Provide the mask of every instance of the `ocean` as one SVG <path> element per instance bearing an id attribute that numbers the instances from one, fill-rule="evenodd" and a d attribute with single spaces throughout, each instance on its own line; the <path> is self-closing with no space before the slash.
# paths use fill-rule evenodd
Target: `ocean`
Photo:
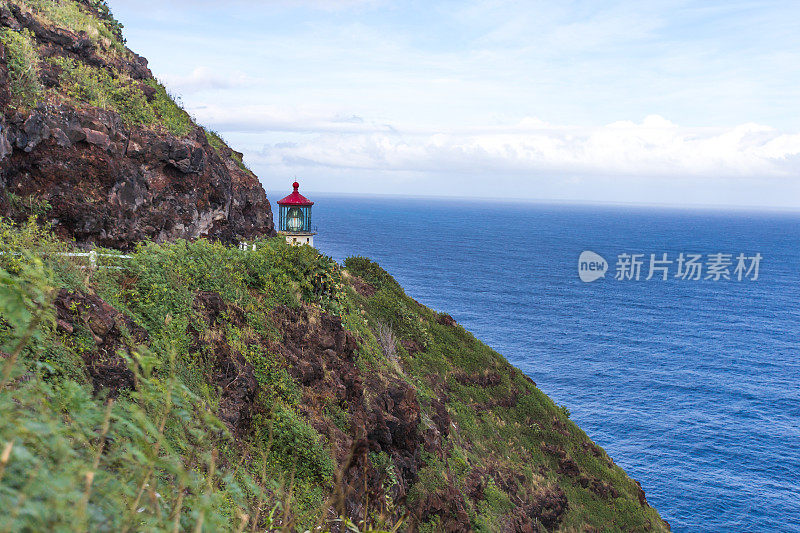
<path id="1" fill-rule="evenodd" d="M 626 207 L 549 205 L 448 200 L 313 196 L 317 249 L 339 261 L 352 254 L 374 258 L 400 282 L 410 296 L 437 310 L 444 311 L 526 373 L 550 396 L 570 410 L 572 419 L 645 489 L 649 501 L 677 531 L 800 531 L 800 233 L 800 214 Z M 578 277 L 578 257 L 589 249 L 607 261 L 607 273 L 587 284 Z M 701 279 L 676 278 L 679 254 L 700 254 Z M 626 279 L 616 279 L 617 264 L 642 262 L 639 280 L 625 267 Z M 673 263 L 658 263 L 649 281 L 650 254 Z M 761 255 L 757 280 L 752 263 L 757 254 Z M 709 267 L 720 280 L 705 279 Z M 736 270 L 740 253 L 745 268 Z"/>

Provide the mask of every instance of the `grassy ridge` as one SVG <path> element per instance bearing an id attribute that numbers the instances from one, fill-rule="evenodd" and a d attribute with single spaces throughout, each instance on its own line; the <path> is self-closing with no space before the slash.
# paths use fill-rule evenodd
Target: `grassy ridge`
<path id="1" fill-rule="evenodd" d="M 0 517 L 0 529 L 54 529 L 85 524 L 96 530 L 152 529 L 169 530 L 257 528 L 265 530 L 289 524 L 293 528 L 332 527 L 329 495 L 336 490 L 338 466 L 332 457 L 332 442 L 302 410 L 303 387 L 292 376 L 292 366 L 270 347 L 282 337 L 271 314 L 277 307 L 338 316 L 358 341 L 356 364 L 363 374 L 411 383 L 422 411 L 420 433 L 425 435 L 445 408 L 451 428 L 434 451 L 423 450 L 418 474 L 403 502 L 377 502 L 362 529 L 416 526 L 421 531 L 439 531 L 448 514 L 439 512 L 403 521 L 402 516 L 429 503 L 434 495 L 450 494 L 467 515 L 470 528 L 479 531 L 502 531 L 517 514 L 535 512 L 548 493 L 569 502 L 553 523 L 539 522 L 537 527 L 566 530 L 641 531 L 662 528 L 657 511 L 639 502 L 637 485 L 570 421 L 567 410 L 556 405 L 524 375 L 458 325 L 409 298 L 390 275 L 365 258 L 350 258 L 343 269 L 309 247 L 288 247 L 279 239 L 260 242 L 255 253 L 204 241 L 141 245 L 127 262 L 105 259 L 124 269 L 101 269 L 89 277 L 77 262 L 55 254 L 69 249 L 33 223 L 18 228 L 2 221 L 0 229 L 0 344 L 4 352 L 0 431 L 0 499 L 13 503 Z M 93 390 L 92 368 L 103 345 L 90 320 L 65 333 L 49 303 L 58 289 L 101 297 L 148 334 L 145 344 L 138 344 L 133 331 L 124 331 L 117 352 L 133 370 L 136 386 L 110 398 L 108 390 Z M 224 400 L 214 379 L 214 355 L 223 349 L 242 355 L 253 368 L 257 385 L 253 421 L 246 434 L 236 436 L 217 418 Z M 198 293 L 218 294 L 228 307 L 220 319 L 212 323 L 194 303 Z M 371 453 L 370 466 L 381 473 L 390 499 L 398 470 L 390 455 Z M 353 411 L 331 403 L 324 413 L 331 425 L 347 431 Z"/>

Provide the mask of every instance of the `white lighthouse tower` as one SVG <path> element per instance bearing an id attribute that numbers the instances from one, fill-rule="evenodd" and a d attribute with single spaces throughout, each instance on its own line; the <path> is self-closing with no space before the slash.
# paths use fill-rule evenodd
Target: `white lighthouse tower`
<path id="1" fill-rule="evenodd" d="M 293 192 L 277 202 L 279 209 L 279 219 L 278 230 L 279 234 L 284 235 L 288 244 L 297 245 L 301 245 L 306 244 L 313 247 L 313 236 L 316 234 L 311 224 L 311 208 L 314 203 L 299 193 L 299 183 L 295 181 L 293 184 Z"/>

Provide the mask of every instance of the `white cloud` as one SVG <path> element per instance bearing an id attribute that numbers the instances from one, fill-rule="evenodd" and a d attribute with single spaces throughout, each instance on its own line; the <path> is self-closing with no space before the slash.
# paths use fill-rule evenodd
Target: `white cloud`
<path id="1" fill-rule="evenodd" d="M 321 133 L 288 143 L 269 144 L 250 155 L 253 161 L 284 167 L 319 167 L 447 174 L 464 173 L 491 175 L 499 173 L 604 176 L 622 175 L 644 177 L 746 178 L 795 177 L 800 159 L 800 135 L 786 135 L 766 126 L 746 124 L 727 129 L 703 129 L 682 127 L 654 114 L 637 123 L 622 121 L 595 128 L 550 125 L 532 117 L 512 125 L 460 131 L 387 131 L 369 123 L 348 124 L 337 131 L 334 123 L 305 118 L 284 118 L 282 123 L 272 122 L 279 128 L 305 123 L 320 128 Z"/>

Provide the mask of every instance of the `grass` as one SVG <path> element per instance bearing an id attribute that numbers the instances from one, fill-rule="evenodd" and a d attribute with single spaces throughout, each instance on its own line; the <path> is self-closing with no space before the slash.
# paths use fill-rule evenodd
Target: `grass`
<path id="1" fill-rule="evenodd" d="M 155 91 L 152 101 L 148 101 L 141 86 L 129 77 L 124 75 L 112 76 L 106 69 L 98 68 L 70 58 L 57 57 L 50 60 L 61 69 L 60 89 L 71 98 L 79 102 L 104 109 L 111 109 L 118 112 L 127 125 L 159 126 L 171 134 L 179 137 L 186 136 L 196 127 L 188 113 L 178 106 L 167 92 L 163 85 L 152 79 L 143 82 Z"/>
<path id="2" fill-rule="evenodd" d="M 66 98 L 77 103 L 117 111 L 128 126 L 135 125 L 161 129 L 181 138 L 191 133 L 196 127 L 190 115 L 178 105 L 162 84 L 151 78 L 143 82 L 155 91 L 152 101 L 148 101 L 140 84 L 125 73 L 95 66 L 73 57 L 56 55 L 47 59 L 61 70 L 60 87 L 47 91 L 48 99 L 55 100 Z M 130 61 L 131 53 L 124 45 L 120 25 L 111 15 L 105 2 L 101 0 L 90 0 L 99 13 L 99 18 L 78 2 L 67 0 L 25 0 L 16 4 L 22 9 L 31 13 L 47 25 L 86 35 L 96 43 L 97 53 L 109 60 L 120 58 Z M 0 40 L 7 49 L 13 102 L 19 108 L 31 108 L 44 99 L 45 92 L 39 79 L 39 52 L 32 34 L 27 29 L 20 32 L 5 29 L 0 32 Z"/>
<path id="3" fill-rule="evenodd" d="M 424 350 L 411 355 L 399 350 L 403 372 L 417 389 L 425 413 L 429 418 L 435 414 L 424 399 L 440 397 L 438 390 L 447 390 L 446 407 L 457 431 L 449 437 L 450 457 L 444 465 L 434 458 L 420 473 L 420 481 L 413 486 L 409 498 L 416 501 L 442 490 L 446 478 L 463 490 L 470 472 L 480 472 L 486 483 L 482 499 L 466 501 L 474 530 L 495 531 L 514 508 L 510 491 L 499 482 L 527 471 L 525 485 L 515 499 L 539 486 L 559 486 L 567 495 L 570 507 L 560 527 L 566 530 L 582 530 L 590 524 L 604 531 L 659 530 L 661 522 L 656 511 L 638 504 L 638 486 L 603 454 L 599 458 L 586 451 L 590 438 L 568 418 L 568 409 L 557 405 L 504 359 L 461 327 L 441 324 L 437 313 L 414 302 L 391 277 L 376 264 L 363 257 L 353 257 L 344 262 L 349 274 L 358 276 L 378 289 L 372 297 L 363 297 L 353 290 L 349 293 L 355 307 L 364 307 L 369 327 L 386 338 L 385 326 L 390 324 L 397 341 L 412 340 L 424 346 Z M 542 442 L 563 448 L 576 462 L 582 474 L 609 481 L 619 492 L 619 497 L 604 500 L 580 485 L 576 480 L 557 473 L 558 465 L 554 457 L 542 451 Z M 435 530 L 442 526 L 435 519 L 420 529 Z M 496 376 L 496 381 L 480 382 L 480 376 Z M 544 467 L 544 476 L 534 471 Z M 490 464 L 494 473 L 485 471 Z M 513 401 L 497 402 L 514 397 Z"/>
<path id="4" fill-rule="evenodd" d="M 9 357 L 3 356 L 0 392 L 0 499 L 9 503 L 0 517 L 0 530 L 33 530 L 86 529 L 102 531 L 154 530 L 266 530 L 309 527 L 327 517 L 327 501 L 336 468 L 326 441 L 299 411 L 297 385 L 274 357 L 246 340 L 255 331 L 268 336 L 277 334 L 264 316 L 275 305 L 299 306 L 302 302 L 333 308 L 342 290 L 334 273 L 338 267 L 309 248 L 294 248 L 279 239 L 262 242 L 257 252 L 246 252 L 206 241 L 140 245 L 123 270 L 100 270 L 91 277 L 60 253 L 70 249 L 32 219 L 21 227 L 0 219 L 0 348 Z M 129 364 L 138 385 L 113 399 L 102 393 L 94 396 L 81 355 L 97 350 L 91 331 L 78 328 L 69 336 L 58 331 L 50 302 L 60 288 L 97 293 L 145 327 L 151 339 L 147 346 L 135 346 L 128 336 Z M 216 386 L 209 386 L 208 367 L 190 345 L 191 325 L 212 336 L 224 330 L 233 348 L 242 349 L 255 366 L 264 393 L 258 399 L 261 406 L 248 439 L 236 442 L 214 412 L 219 400 Z M 197 290 L 214 291 L 246 311 L 248 332 L 242 324 L 204 324 L 191 305 Z M 381 531 L 377 526 L 360 524 L 354 531 Z"/>
<path id="5" fill-rule="evenodd" d="M 26 108 L 34 107 L 40 99 L 43 91 L 39 78 L 39 55 L 31 31 L 25 30 L 18 32 L 4 28 L 0 33 L 0 39 L 7 52 L 6 62 L 9 70 L 10 82 L 10 89 L 12 101 L 17 107 Z"/>
<path id="6" fill-rule="evenodd" d="M 70 97 L 80 102 L 104 109 L 112 109 L 119 113 L 126 125 L 150 125 L 156 121 L 157 115 L 153 108 L 148 102 L 141 88 L 127 76 L 112 77 L 107 70 L 91 66 L 85 63 L 70 58 L 58 57 L 50 60 L 61 69 L 60 81 L 61 87 Z"/>
<path id="7" fill-rule="evenodd" d="M 195 124 L 189 114 L 178 105 L 163 85 L 154 79 L 149 79 L 144 82 L 155 90 L 155 98 L 151 104 L 154 111 L 158 118 L 158 123 L 170 133 L 173 135 L 181 137 L 187 135 L 195 128 Z"/>

